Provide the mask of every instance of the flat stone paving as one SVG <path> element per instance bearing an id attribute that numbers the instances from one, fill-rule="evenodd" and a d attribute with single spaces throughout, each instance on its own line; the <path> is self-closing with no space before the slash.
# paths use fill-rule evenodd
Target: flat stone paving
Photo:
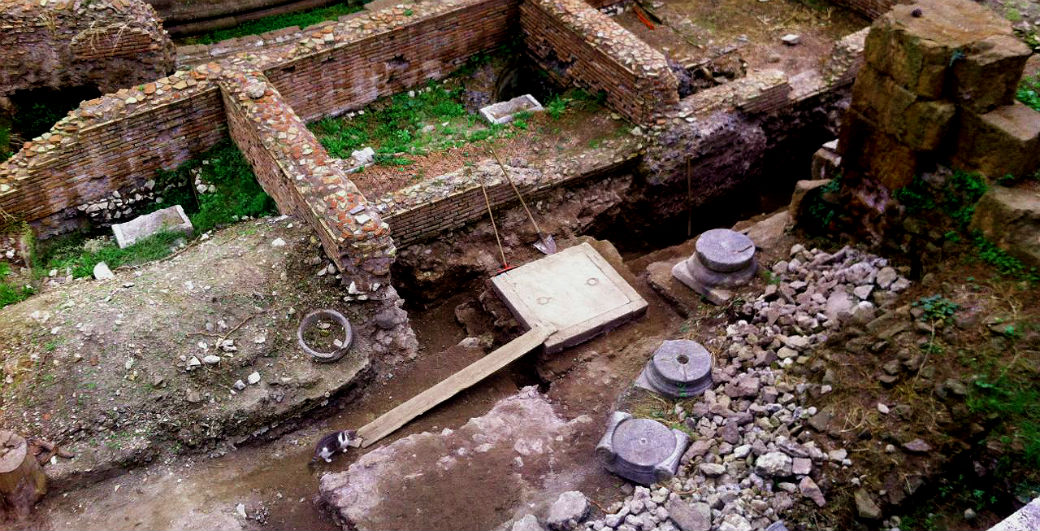
<path id="1" fill-rule="evenodd" d="M 609 264 L 591 245 L 583 243 L 493 277 L 492 282 L 495 290 L 521 324 L 530 329 L 538 323 L 554 327 L 557 331 L 545 341 L 545 352 L 552 353 L 585 341 L 603 332 L 640 316 L 646 311 L 647 303 Z"/>

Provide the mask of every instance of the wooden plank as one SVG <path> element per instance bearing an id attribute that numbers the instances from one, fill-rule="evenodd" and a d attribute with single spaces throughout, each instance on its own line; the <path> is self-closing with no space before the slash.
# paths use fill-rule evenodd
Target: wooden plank
<path id="1" fill-rule="evenodd" d="M 362 447 L 368 447 L 406 424 L 413 419 L 460 392 L 474 385 L 529 352 L 540 346 L 556 330 L 552 327 L 537 324 L 527 332 L 435 385 L 396 407 L 358 430 L 358 435 L 362 440 Z"/>

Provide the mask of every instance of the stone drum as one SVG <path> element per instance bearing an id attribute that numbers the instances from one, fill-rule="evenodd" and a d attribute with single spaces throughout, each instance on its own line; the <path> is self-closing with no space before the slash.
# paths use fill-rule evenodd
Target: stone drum
<path id="1" fill-rule="evenodd" d="M 637 380 L 635 385 L 675 399 L 692 397 L 700 394 L 712 385 L 711 369 L 712 365 L 712 356 L 700 343 L 688 340 L 670 340 L 665 342 L 656 350 Z"/>
<path id="2" fill-rule="evenodd" d="M 681 431 L 669 428 L 659 422 L 648 419 L 635 419 L 627 412 L 615 412 L 612 416 L 606 432 L 596 447 L 596 454 L 608 470 L 620 476 L 637 483 L 647 485 L 671 479 L 677 471 L 681 457 L 688 444 L 688 436 Z"/>
<path id="3" fill-rule="evenodd" d="M 703 233 L 698 239 L 695 245 L 695 253 L 688 259 L 675 265 L 672 270 L 672 275 L 677 279 L 714 304 L 723 304 L 732 297 L 730 289 L 745 285 L 753 278 L 757 270 L 756 249 L 752 240 L 745 235 L 728 229 L 713 229 Z"/>

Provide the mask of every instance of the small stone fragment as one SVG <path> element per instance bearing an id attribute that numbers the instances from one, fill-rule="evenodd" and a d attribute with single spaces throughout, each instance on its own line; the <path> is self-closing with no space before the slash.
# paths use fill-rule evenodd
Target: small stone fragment
<path id="1" fill-rule="evenodd" d="M 546 522 L 550 529 L 561 531 L 566 531 L 574 528 L 587 514 L 589 510 L 589 504 L 584 494 L 577 491 L 569 491 L 563 493 L 551 507 Z"/>

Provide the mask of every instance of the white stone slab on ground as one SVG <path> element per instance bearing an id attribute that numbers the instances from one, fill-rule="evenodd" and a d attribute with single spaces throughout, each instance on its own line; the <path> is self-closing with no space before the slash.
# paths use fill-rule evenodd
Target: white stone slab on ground
<path id="1" fill-rule="evenodd" d="M 523 326 L 531 328 L 537 324 L 549 325 L 557 330 L 545 341 L 545 352 L 553 353 L 585 341 L 601 333 L 640 316 L 646 311 L 647 303 L 590 244 L 583 243 L 498 275 L 492 279 L 493 288 Z"/>
<path id="2" fill-rule="evenodd" d="M 541 104 L 530 94 L 525 94 L 509 100 L 489 105 L 480 109 L 480 113 L 491 123 L 496 124 L 502 124 L 507 123 L 514 119 L 515 114 L 521 112 L 538 112 L 544 110 Z"/>
<path id="3" fill-rule="evenodd" d="M 112 229 L 119 247 L 124 248 L 161 231 L 181 232 L 188 236 L 192 235 L 193 227 L 180 204 L 176 205 L 132 219 L 125 223 L 112 225 Z"/>

